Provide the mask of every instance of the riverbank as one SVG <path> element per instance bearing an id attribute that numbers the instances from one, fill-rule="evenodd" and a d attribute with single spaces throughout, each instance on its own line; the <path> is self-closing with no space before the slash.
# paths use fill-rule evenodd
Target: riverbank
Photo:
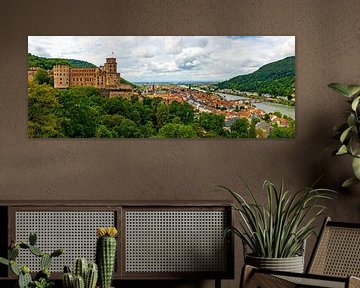
<path id="1" fill-rule="evenodd" d="M 271 113 L 278 112 L 291 118 L 295 120 L 295 107 L 271 102 L 267 102 L 263 101 L 264 102 L 252 103 L 252 105 L 259 109 L 263 110 L 267 113 Z M 216 93 L 216 94 L 224 99 L 229 100 L 253 100 L 252 98 L 224 93 Z"/>

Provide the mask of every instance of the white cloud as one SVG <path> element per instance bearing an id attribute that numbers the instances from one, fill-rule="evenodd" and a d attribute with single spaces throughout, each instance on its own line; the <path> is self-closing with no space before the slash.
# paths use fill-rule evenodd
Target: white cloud
<path id="1" fill-rule="evenodd" d="M 295 36 L 230 37 L 220 36 L 28 36 L 28 51 L 38 56 L 66 58 L 85 60 L 100 66 L 113 52 L 118 62 L 118 69 L 123 78 L 133 81 L 171 81 L 204 80 L 221 81 L 235 76 L 252 72 L 267 63 L 281 59 L 295 54 Z"/>

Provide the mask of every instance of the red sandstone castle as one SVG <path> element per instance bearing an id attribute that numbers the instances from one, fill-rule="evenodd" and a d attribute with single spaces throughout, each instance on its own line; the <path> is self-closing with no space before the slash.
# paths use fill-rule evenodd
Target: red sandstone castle
<path id="1" fill-rule="evenodd" d="M 67 88 L 77 86 L 90 86 L 106 90 L 108 91 L 107 95 L 108 97 L 121 96 L 126 96 L 133 91 L 131 85 L 125 84 L 120 84 L 120 73 L 117 73 L 117 65 L 116 58 L 110 57 L 112 58 L 106 58 L 106 63 L 102 66 L 94 68 L 73 68 L 68 65 L 55 65 L 52 71 L 54 82 L 54 88 Z M 37 70 L 37 68 L 31 68 L 28 72 L 28 80 L 32 82 L 33 77 Z"/>
<path id="2" fill-rule="evenodd" d="M 120 73 L 117 73 L 117 65 L 116 58 L 106 58 L 106 63 L 102 66 L 94 68 L 72 68 L 68 65 L 55 65 L 53 68 L 54 84 L 54 88 L 66 88 L 74 86 L 90 86 L 98 88 L 107 89 L 117 89 L 121 87 L 120 82 Z"/>

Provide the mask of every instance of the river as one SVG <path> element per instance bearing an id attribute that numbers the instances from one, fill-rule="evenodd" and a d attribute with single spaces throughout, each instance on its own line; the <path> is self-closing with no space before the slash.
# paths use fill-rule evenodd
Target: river
<path id="1" fill-rule="evenodd" d="M 263 102 L 259 103 L 255 103 L 253 104 L 255 107 L 265 111 L 267 113 L 273 113 L 277 111 L 292 118 L 293 119 L 295 119 L 295 107 L 293 106 L 289 106 L 275 103 L 267 102 Z M 250 98 L 223 93 L 216 93 L 220 96 L 227 100 L 247 100 L 247 99 L 251 100 Z"/>

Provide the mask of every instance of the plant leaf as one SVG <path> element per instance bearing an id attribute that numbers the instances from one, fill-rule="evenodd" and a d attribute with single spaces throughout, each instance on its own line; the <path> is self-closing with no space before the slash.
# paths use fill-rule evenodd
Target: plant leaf
<path id="1" fill-rule="evenodd" d="M 0 257 L 0 263 L 5 265 L 9 265 L 9 260 L 2 257 Z"/>
<path id="2" fill-rule="evenodd" d="M 351 107 L 353 111 L 356 111 L 357 108 L 360 100 L 360 96 L 356 97 L 352 102 Z"/>
<path id="3" fill-rule="evenodd" d="M 355 157 L 353 160 L 352 165 L 353 170 L 356 177 L 356 178 L 360 180 L 360 158 Z"/>
<path id="4" fill-rule="evenodd" d="M 360 183 L 360 180 L 355 177 L 351 177 L 353 178 L 350 178 L 343 182 L 342 187 L 347 188 L 353 185 L 358 184 Z"/>
<path id="5" fill-rule="evenodd" d="M 360 85 L 348 85 L 347 88 L 348 91 L 351 96 L 353 96 L 359 93 L 360 91 Z"/>
<path id="6" fill-rule="evenodd" d="M 355 126 L 356 116 L 352 113 L 350 114 L 349 115 L 347 119 L 347 123 L 349 127 L 351 126 Z"/>
<path id="7" fill-rule="evenodd" d="M 342 145 L 338 150 L 336 153 L 336 155 L 341 155 L 346 154 L 348 153 L 348 149 L 347 149 L 346 145 Z"/>
<path id="8" fill-rule="evenodd" d="M 351 94 L 349 90 L 348 89 L 347 85 L 346 85 L 339 83 L 332 83 L 327 86 L 343 96 L 347 97 L 351 97 Z"/>
<path id="9" fill-rule="evenodd" d="M 353 126 L 349 127 L 343 131 L 340 137 L 341 144 L 342 142 L 343 144 L 346 139 L 349 133 L 353 127 L 351 127 Z"/>

